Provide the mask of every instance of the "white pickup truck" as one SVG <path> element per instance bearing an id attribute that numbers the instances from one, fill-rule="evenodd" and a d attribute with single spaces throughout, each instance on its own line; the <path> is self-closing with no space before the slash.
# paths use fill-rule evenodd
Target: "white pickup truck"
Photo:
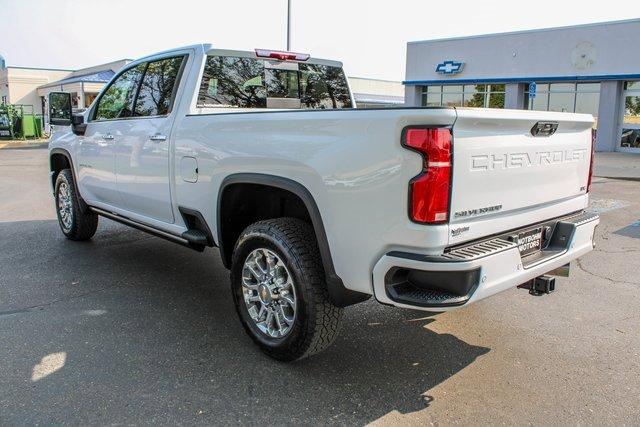
<path id="1" fill-rule="evenodd" d="M 459 308 L 520 284 L 536 295 L 551 292 L 555 285 L 553 276 L 568 273 L 568 263 L 591 250 L 598 216 L 586 212 L 593 160 L 592 119 L 591 115 L 512 110 L 447 108 L 357 109 L 340 62 L 314 59 L 304 54 L 263 50 L 244 52 L 213 49 L 210 45 L 199 45 L 164 52 L 134 61 L 120 70 L 83 115 L 72 115 L 70 94 L 55 93 L 50 96 L 50 121 L 58 127 L 50 144 L 51 177 L 60 227 L 71 241 L 92 238 L 100 215 L 200 251 L 207 247 L 218 247 L 225 267 L 231 270 L 231 290 L 239 318 L 250 337 L 269 355 L 280 360 L 295 360 L 321 351 L 335 339 L 344 307 L 373 298 L 385 305 L 436 312 Z"/>

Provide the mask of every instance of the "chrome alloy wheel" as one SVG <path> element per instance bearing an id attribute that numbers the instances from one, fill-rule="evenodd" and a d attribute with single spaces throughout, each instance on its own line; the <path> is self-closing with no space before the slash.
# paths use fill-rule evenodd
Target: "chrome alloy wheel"
<path id="1" fill-rule="evenodd" d="M 58 188 L 58 209 L 61 221 L 63 226 L 65 230 L 70 230 L 72 226 L 73 218 L 73 210 L 71 190 L 67 182 L 61 182 Z"/>
<path id="2" fill-rule="evenodd" d="M 245 260 L 242 272 L 242 288 L 243 296 L 249 315 L 260 331 L 272 338 L 281 338 L 289 333 L 294 324 L 296 313 L 296 294 L 292 276 L 280 258 L 271 250 L 260 248 L 252 251 Z"/>

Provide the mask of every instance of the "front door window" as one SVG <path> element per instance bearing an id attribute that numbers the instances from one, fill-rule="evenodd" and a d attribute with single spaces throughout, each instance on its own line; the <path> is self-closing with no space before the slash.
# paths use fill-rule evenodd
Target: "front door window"
<path id="1" fill-rule="evenodd" d="M 93 118 L 95 121 L 114 120 L 131 117 L 133 108 L 133 102 L 139 82 L 139 80 L 144 72 L 146 64 L 141 64 L 124 72 L 114 81 L 110 85 L 100 98 Z"/>

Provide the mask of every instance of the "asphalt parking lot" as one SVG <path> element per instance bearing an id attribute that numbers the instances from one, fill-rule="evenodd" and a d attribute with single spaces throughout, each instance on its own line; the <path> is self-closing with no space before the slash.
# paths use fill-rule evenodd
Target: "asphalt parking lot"
<path id="1" fill-rule="evenodd" d="M 385 307 L 370 301 L 346 310 L 342 331 L 335 344 L 321 355 L 293 364 L 275 363 L 254 347 L 236 319 L 228 286 L 228 275 L 214 249 L 198 253 L 103 219 L 94 240 L 80 244 L 66 240 L 58 229 L 48 182 L 47 150 L 0 150 L 0 425 L 67 424 L 341 424 L 394 423 L 419 424 L 639 424 L 640 420 L 640 182 L 596 178 L 592 195 L 594 209 L 601 211 L 596 250 L 571 265 L 571 279 L 559 279 L 558 290 L 550 296 L 534 297 L 516 288 L 459 311 L 433 316 Z"/>

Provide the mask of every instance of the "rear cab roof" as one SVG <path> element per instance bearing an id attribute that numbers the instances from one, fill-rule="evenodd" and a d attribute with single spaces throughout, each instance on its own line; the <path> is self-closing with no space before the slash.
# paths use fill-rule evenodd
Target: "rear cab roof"
<path id="1" fill-rule="evenodd" d="M 278 61 L 280 60 L 258 57 L 255 51 L 230 50 L 210 48 L 205 51 L 207 55 L 216 56 L 225 56 L 260 59 L 270 61 Z M 309 63 L 343 68 L 343 64 L 339 61 L 323 59 L 319 58 L 309 57 L 309 59 L 302 61 L 291 60 L 279 61 L 282 62 L 290 62 Z M 267 51 L 271 49 L 263 49 Z"/>

